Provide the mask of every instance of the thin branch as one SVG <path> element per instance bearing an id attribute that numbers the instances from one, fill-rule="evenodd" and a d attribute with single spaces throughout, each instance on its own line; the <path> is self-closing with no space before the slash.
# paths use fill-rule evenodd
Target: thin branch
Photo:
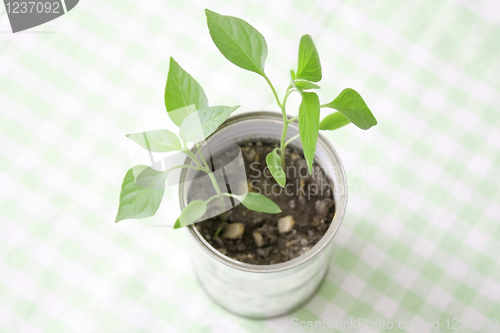
<path id="1" fill-rule="evenodd" d="M 191 158 L 198 166 L 198 167 L 203 168 L 199 161 L 196 158 L 190 149 L 185 149 L 187 150 L 182 151 Z"/>
<path id="2" fill-rule="evenodd" d="M 290 143 L 300 137 L 300 134 L 298 134 L 294 136 L 287 141 L 285 143 L 285 147 Z"/>
<path id="3" fill-rule="evenodd" d="M 177 165 L 179 166 L 175 166 L 164 171 L 171 171 L 176 169 L 183 168 L 191 169 L 205 171 L 203 168 L 198 167 L 190 165 Z"/>
<path id="4" fill-rule="evenodd" d="M 282 105 L 280 101 L 277 93 L 274 87 L 268 77 L 264 74 L 263 76 L 267 82 L 271 89 L 278 104 L 280 108 L 281 109 L 282 109 Z"/>
<path id="5" fill-rule="evenodd" d="M 200 147 L 198 143 L 196 143 L 196 146 L 199 153 L 201 159 L 206 168 L 210 170 L 210 168 L 203 155 Z"/>

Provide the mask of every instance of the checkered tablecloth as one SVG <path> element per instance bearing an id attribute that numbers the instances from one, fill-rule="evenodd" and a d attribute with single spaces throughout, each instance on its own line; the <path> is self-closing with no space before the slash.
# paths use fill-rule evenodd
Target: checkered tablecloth
<path id="1" fill-rule="evenodd" d="M 0 6 L 0 325 L 0 333 L 53 332 L 300 332 L 292 322 L 320 321 L 324 319 L 421 322 L 440 319 L 441 328 L 398 329 L 399 332 L 469 332 L 473 329 L 451 330 L 452 319 L 500 319 L 500 4 L 497 0 L 375 1 L 292 1 L 280 0 L 236 1 L 113 0 L 107 1 L 82 1 L 68 14 L 24 33 L 10 34 L 4 7 Z M 138 129 L 173 128 L 165 112 L 162 96 L 171 55 L 204 86 L 211 104 L 242 105 L 239 112 L 276 109 L 272 94 L 261 77 L 233 66 L 217 51 L 208 34 L 203 8 L 245 18 L 265 35 L 269 48 L 266 71 L 281 93 L 288 83 L 289 69 L 296 67 L 297 47 L 301 34 L 311 33 L 318 47 L 324 72 L 320 99 L 327 103 L 347 86 L 360 91 L 380 123 L 365 133 L 351 125 L 327 135 L 343 160 L 349 183 L 348 211 L 334 242 L 334 251 L 328 275 L 316 296 L 302 308 L 284 317 L 263 321 L 249 320 L 227 313 L 207 298 L 191 271 L 187 232 L 151 226 L 173 223 L 179 212 L 177 193 L 169 191 L 156 217 L 114 223 L 122 177 L 134 162 L 129 157 L 132 143 L 123 136 Z M 338 332 L 393 332 L 364 326 Z M 289 114 L 296 114 L 297 97 L 290 100 Z M 476 332 L 499 332 L 482 327 Z"/>

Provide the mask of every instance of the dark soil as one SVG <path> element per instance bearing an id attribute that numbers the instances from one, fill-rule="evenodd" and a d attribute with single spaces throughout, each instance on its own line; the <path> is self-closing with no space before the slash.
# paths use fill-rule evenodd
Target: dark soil
<path id="1" fill-rule="evenodd" d="M 245 263 L 264 265 L 275 264 L 287 261 L 297 257 L 309 250 L 321 239 L 330 225 L 335 212 L 331 183 L 321 168 L 314 163 L 312 175 L 307 172 L 307 165 L 302 153 L 294 149 L 286 148 L 287 176 L 287 183 L 286 190 L 280 187 L 272 177 L 267 169 L 265 158 L 279 144 L 275 143 L 258 142 L 254 143 L 249 142 L 240 145 L 245 164 L 248 190 L 260 192 L 275 202 L 282 210 L 281 214 L 267 214 L 248 210 L 243 205 L 239 204 L 223 214 L 208 219 L 195 224 L 201 234 L 212 246 L 226 256 Z M 241 222 L 245 228 L 241 238 L 233 239 L 223 237 L 228 224 Z M 291 215 L 295 222 L 291 231 L 280 233 L 278 227 L 278 219 Z M 190 191 L 189 201 L 207 198 L 204 188 L 212 191 L 212 185 L 208 183 L 198 187 L 199 191 Z M 218 165 L 224 165 L 226 156 L 234 156 L 234 152 L 228 152 L 214 157 Z M 254 231 L 258 231 L 261 236 L 262 245 L 255 239 Z"/>

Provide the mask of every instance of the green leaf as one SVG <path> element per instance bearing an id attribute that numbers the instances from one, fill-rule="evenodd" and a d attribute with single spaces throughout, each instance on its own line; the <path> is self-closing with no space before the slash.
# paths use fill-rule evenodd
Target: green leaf
<path id="1" fill-rule="evenodd" d="M 337 110 L 343 114 L 354 124 L 361 129 L 366 130 L 377 124 L 377 121 L 359 93 L 352 89 L 348 88 L 345 89 L 331 102 L 322 106 L 332 108 Z"/>
<path id="2" fill-rule="evenodd" d="M 263 36 L 253 27 L 242 19 L 230 16 L 225 16 L 206 9 L 205 11 L 210 34 L 214 43 L 223 55 L 234 64 L 242 68 L 259 74 L 265 77 L 264 70 L 264 66 L 268 51 L 266 42 Z"/>
<path id="3" fill-rule="evenodd" d="M 165 90 L 165 104 L 168 114 L 171 119 L 177 126 L 181 125 L 183 119 L 189 114 L 197 110 L 198 109 L 208 107 L 208 100 L 204 91 L 197 81 L 183 69 L 180 66 L 173 58 L 170 58 L 170 62 L 168 75 Z"/>
<path id="4" fill-rule="evenodd" d="M 261 194 L 254 192 L 249 192 L 245 195 L 237 195 L 231 194 L 231 196 L 240 201 L 242 205 L 251 210 L 265 213 L 276 214 L 281 213 L 281 210 L 278 205 L 268 198 Z"/>
<path id="5" fill-rule="evenodd" d="M 320 123 L 320 130 L 334 130 L 342 127 L 350 123 L 351 123 L 342 113 L 338 112 L 335 112 L 325 117 Z"/>
<path id="6" fill-rule="evenodd" d="M 266 157 L 266 163 L 272 175 L 277 182 L 283 187 L 285 186 L 286 182 L 286 175 L 281 166 L 281 158 L 276 152 L 276 150 L 271 151 Z"/>
<path id="7" fill-rule="evenodd" d="M 306 161 L 307 161 L 310 174 L 312 171 L 312 165 L 314 158 L 317 141 L 318 138 L 320 118 L 320 105 L 318 96 L 312 92 L 304 92 L 302 95 L 302 101 L 299 108 L 299 131 Z"/>
<path id="8" fill-rule="evenodd" d="M 158 171 L 150 167 L 148 167 L 139 173 L 134 173 L 135 179 L 135 184 L 139 187 L 145 189 L 151 190 L 156 189 L 164 190 L 165 188 L 166 179 L 170 170 Z"/>
<path id="9" fill-rule="evenodd" d="M 184 208 L 179 217 L 174 225 L 174 230 L 179 228 L 184 227 L 195 222 L 205 214 L 207 207 L 207 202 L 199 200 L 193 200 Z"/>
<path id="10" fill-rule="evenodd" d="M 182 148 L 180 140 L 175 133 L 165 129 L 158 130 L 154 130 L 145 132 L 127 134 L 126 136 L 138 144 L 142 147 L 150 151 L 155 152 L 163 152 L 178 151 L 182 150 Z"/>
<path id="11" fill-rule="evenodd" d="M 145 165 L 138 165 L 129 170 L 126 174 L 122 184 L 119 207 L 115 222 L 130 218 L 140 219 L 154 215 L 158 209 L 164 194 L 164 185 L 166 177 L 166 172 L 159 172 L 152 169 Z M 147 179 L 145 188 L 143 183 L 140 187 L 136 182 L 136 175 L 138 180 L 144 172 L 148 176 L 141 179 Z"/>
<path id="12" fill-rule="evenodd" d="M 311 82 L 303 80 L 298 80 L 294 82 L 294 83 L 296 87 L 302 90 L 319 89 L 321 87 Z"/>
<path id="13" fill-rule="evenodd" d="M 169 118 L 179 127 L 183 120 L 190 114 L 196 111 L 197 109 L 196 105 L 195 104 L 191 104 L 191 105 L 170 111 L 168 113 Z"/>
<path id="14" fill-rule="evenodd" d="M 199 142 L 204 140 L 214 132 L 239 106 L 230 107 L 224 106 L 213 106 L 211 107 L 203 108 L 187 116 L 181 125 L 179 134 L 183 141 L 188 142 Z"/>
<path id="15" fill-rule="evenodd" d="M 296 75 L 296 79 L 302 79 L 314 82 L 320 81 L 322 77 L 321 65 L 318 52 L 311 36 L 306 34 L 301 38 L 299 46 L 298 65 L 298 69 Z"/>

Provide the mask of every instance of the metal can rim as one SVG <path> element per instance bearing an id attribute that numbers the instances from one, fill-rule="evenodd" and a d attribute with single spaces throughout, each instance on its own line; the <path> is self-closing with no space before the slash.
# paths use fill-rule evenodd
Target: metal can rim
<path id="1" fill-rule="evenodd" d="M 235 260 L 224 255 L 211 246 L 199 232 L 194 225 L 188 225 L 189 234 L 194 238 L 195 242 L 203 248 L 211 257 L 224 264 L 238 270 L 257 273 L 271 273 L 290 269 L 312 259 L 320 253 L 333 238 L 341 224 L 344 216 L 347 204 L 347 178 L 341 161 L 337 153 L 329 141 L 319 132 L 318 139 L 318 144 L 322 145 L 323 149 L 336 161 L 340 176 L 334 186 L 338 187 L 342 187 L 345 198 L 341 203 L 335 200 L 336 208 L 335 214 L 330 226 L 318 243 L 306 252 L 298 257 L 282 263 L 267 265 L 248 264 Z M 228 128 L 233 124 L 248 120 L 257 120 L 278 122 L 283 124 L 283 119 L 281 113 L 266 111 L 254 111 L 232 116 L 224 122 L 214 134 Z M 179 202 L 182 210 L 186 205 L 186 198 L 184 186 L 179 186 Z M 186 168 L 181 173 L 181 184 L 186 175 Z M 327 176 L 334 179 L 331 174 Z M 189 162 L 187 157 L 186 162 Z"/>

